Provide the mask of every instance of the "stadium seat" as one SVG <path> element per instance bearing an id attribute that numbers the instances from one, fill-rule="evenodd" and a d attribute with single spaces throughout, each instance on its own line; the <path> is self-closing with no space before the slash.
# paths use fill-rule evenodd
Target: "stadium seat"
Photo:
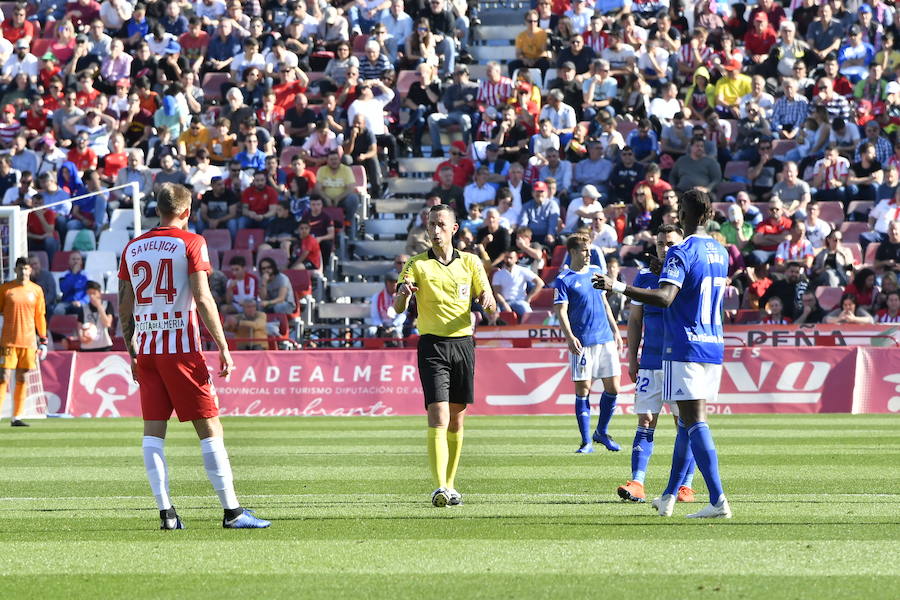
<path id="1" fill-rule="evenodd" d="M 541 269 L 540 276 L 543 281 L 547 284 L 551 283 L 557 276 L 559 272 L 559 267 L 548 266 Z"/>
<path id="2" fill-rule="evenodd" d="M 531 303 L 532 308 L 537 309 L 548 309 L 552 307 L 555 290 L 550 288 L 544 288 L 534 297 Z"/>
<path id="3" fill-rule="evenodd" d="M 793 149 L 797 146 L 796 140 L 774 140 L 772 150 L 774 156 L 781 156 Z"/>
<path id="4" fill-rule="evenodd" d="M 845 244 L 858 242 L 861 234 L 869 230 L 868 224 L 863 222 L 845 222 L 840 225 L 840 230 L 843 234 L 843 240 Z"/>
<path id="5" fill-rule="evenodd" d="M 759 311 L 751 309 L 742 309 L 737 311 L 733 319 L 733 324 L 738 325 L 744 325 L 758 323 L 760 320 Z"/>
<path id="6" fill-rule="evenodd" d="M 53 272 L 64 272 L 69 270 L 69 257 L 74 251 L 57 251 L 54 255 L 50 270 Z"/>
<path id="7" fill-rule="evenodd" d="M 369 36 L 364 34 L 359 34 L 353 37 L 352 44 L 351 52 L 361 58 L 365 55 L 365 46 L 368 40 L 369 40 Z"/>
<path id="8" fill-rule="evenodd" d="M 866 221 L 866 218 L 873 207 L 874 203 L 871 201 L 856 200 L 849 203 L 847 209 L 846 214 L 848 218 L 852 217 L 855 214 L 862 217 L 861 221 Z"/>
<path id="9" fill-rule="evenodd" d="M 323 212 L 333 219 L 336 231 L 342 231 L 345 226 L 345 217 L 343 208 L 337 206 L 332 207 L 323 207 Z"/>
<path id="10" fill-rule="evenodd" d="M 109 228 L 113 230 L 122 230 L 133 229 L 134 226 L 133 209 L 123 209 L 117 208 L 112 211 L 109 222 Z"/>
<path id="11" fill-rule="evenodd" d="M 298 299 L 312 294 L 312 285 L 310 273 L 306 270 L 290 269 L 285 269 L 283 272 L 288 278 L 295 293 L 295 295 Z"/>
<path id="12" fill-rule="evenodd" d="M 712 207 L 716 215 L 716 216 L 720 216 L 723 218 L 727 218 L 729 207 L 734 203 L 728 202 L 712 202 Z"/>
<path id="13" fill-rule="evenodd" d="M 521 324 L 536 325 L 542 325 L 550 318 L 551 314 L 549 310 L 534 310 L 531 312 L 525 313 L 520 321 Z"/>
<path id="14" fill-rule="evenodd" d="M 503 322 L 507 325 L 515 325 L 519 324 L 519 318 L 516 312 L 510 311 L 502 311 L 498 313 L 498 319 Z"/>
<path id="15" fill-rule="evenodd" d="M 89 278 L 103 285 L 108 277 L 115 277 L 118 271 L 118 263 L 116 253 L 111 251 L 96 250 L 85 253 L 85 275 Z"/>
<path id="16" fill-rule="evenodd" d="M 359 276 L 367 279 L 375 277 L 383 277 L 395 268 L 392 260 L 384 260 L 380 261 L 366 260 L 345 260 L 340 262 L 340 268 L 342 276 Z"/>
<path id="17" fill-rule="evenodd" d="M 380 217 L 391 215 L 398 219 L 400 215 L 418 215 L 424 207 L 425 201 L 421 199 L 407 198 L 399 199 L 395 198 L 393 199 L 376 199 L 374 203 L 375 205 L 375 213 Z"/>
<path id="18" fill-rule="evenodd" d="M 826 202 L 819 202 L 818 205 L 820 209 L 819 218 L 838 227 L 843 223 L 845 219 L 844 210 L 841 202 L 831 201 Z"/>
<path id="19" fill-rule="evenodd" d="M 746 191 L 747 186 L 744 182 L 722 181 L 716 187 L 715 193 L 718 197 L 723 198 L 730 195 L 734 195 L 742 191 Z"/>
<path id="20" fill-rule="evenodd" d="M 247 249 L 238 249 L 236 248 L 227 250 L 222 254 L 221 264 L 224 269 L 228 268 L 231 259 L 236 256 L 244 256 L 248 268 L 253 268 L 254 264 L 252 251 Z"/>
<path id="21" fill-rule="evenodd" d="M 271 313 L 267 315 L 267 323 L 278 322 L 278 336 L 268 335 L 268 342 L 269 350 L 278 350 L 278 342 L 291 339 L 289 335 L 290 331 L 288 319 L 287 315 L 280 313 Z"/>
<path id="22" fill-rule="evenodd" d="M 551 260 L 550 266 L 558 267 L 562 266 L 564 260 L 567 253 L 565 245 L 559 245 L 554 248 Z"/>
<path id="23" fill-rule="evenodd" d="M 232 241 L 230 231 L 227 229 L 206 229 L 202 234 L 206 241 L 209 250 L 214 250 L 218 252 L 222 252 L 232 248 Z"/>
<path id="24" fill-rule="evenodd" d="M 412 219 L 367 219 L 363 225 L 365 234 L 373 236 L 378 239 L 383 236 L 386 239 L 396 239 L 399 235 L 405 239 L 413 221 Z"/>
<path id="25" fill-rule="evenodd" d="M 854 259 L 854 265 L 860 265 L 863 261 L 863 257 L 861 247 L 858 242 L 852 242 L 848 243 L 842 244 L 849 249 Z"/>
<path id="26" fill-rule="evenodd" d="M 423 196 L 429 192 L 434 186 L 434 182 L 428 179 L 394 178 L 388 179 L 388 189 L 390 193 L 396 196 Z"/>
<path id="27" fill-rule="evenodd" d="M 402 177 L 404 175 L 420 178 L 431 179 L 437 168 L 446 159 L 440 158 L 419 157 L 417 158 L 400 158 L 398 161 L 399 168 L 398 170 Z"/>
<path id="28" fill-rule="evenodd" d="M 64 240 L 63 250 L 67 251 L 71 251 L 73 248 L 75 240 L 79 233 L 84 230 L 71 229 L 66 233 L 65 242 Z M 92 241 L 92 245 L 91 250 L 96 249 L 96 238 L 93 236 L 89 237 Z"/>
<path id="29" fill-rule="evenodd" d="M 815 293 L 821 307 L 826 311 L 832 311 L 838 304 L 843 294 L 843 290 L 841 287 L 827 286 L 818 286 Z"/>
<path id="30" fill-rule="evenodd" d="M 868 244 L 866 251 L 865 257 L 863 262 L 867 265 L 872 265 L 874 266 L 876 259 L 875 257 L 878 249 L 881 243 L 875 242 Z"/>
<path id="31" fill-rule="evenodd" d="M 385 240 L 357 240 L 351 243 L 353 247 L 352 254 L 362 259 L 377 258 L 383 258 L 392 259 L 396 256 L 405 252 L 406 242 L 403 240 L 395 240 L 391 241 Z"/>
<path id="32" fill-rule="evenodd" d="M 732 180 L 736 177 L 748 178 L 749 165 L 749 161 L 729 161 L 725 166 L 723 174 L 724 179 L 728 180 Z"/>
<path id="33" fill-rule="evenodd" d="M 288 146 L 283 149 L 280 156 L 280 165 L 283 169 L 289 167 L 294 156 L 300 154 L 302 148 L 298 146 Z"/>
<path id="34" fill-rule="evenodd" d="M 41 267 L 42 270 L 49 270 L 49 260 L 47 252 L 40 250 L 33 250 L 29 252 L 29 257 L 36 258 Z"/>
<path id="35" fill-rule="evenodd" d="M 740 308 L 740 293 L 738 289 L 731 285 L 725 287 L 723 298 L 723 304 L 722 302 L 723 309 L 726 313 L 731 312 L 737 312 Z"/>
<path id="36" fill-rule="evenodd" d="M 637 126 L 635 122 L 628 120 L 622 120 L 617 123 L 616 128 L 619 133 L 625 138 L 626 142 L 629 135 Z"/>
<path id="37" fill-rule="evenodd" d="M 368 319 L 371 313 L 371 306 L 367 303 L 319 303 L 317 306 L 317 319 L 324 320 L 363 320 Z"/>
<path id="38" fill-rule="evenodd" d="M 206 99 L 211 100 L 213 99 L 218 100 L 222 99 L 221 89 L 222 85 L 230 79 L 229 73 L 208 72 L 204 76 L 200 87 L 203 89 Z"/>
<path id="39" fill-rule="evenodd" d="M 99 242 L 97 246 L 97 251 L 107 251 L 115 253 L 117 257 L 121 256 L 124 249 L 130 240 L 130 236 L 128 230 L 116 229 L 109 229 L 101 232 Z"/>
<path id="40" fill-rule="evenodd" d="M 286 251 L 281 248 L 273 248 L 271 249 L 265 249 L 257 251 L 257 267 L 264 258 L 270 258 L 275 261 L 276 266 L 281 270 L 288 268 L 289 258 Z"/>
<path id="41" fill-rule="evenodd" d="M 234 249 L 246 249 L 254 251 L 265 241 L 265 230 L 260 228 L 249 228 L 238 230 L 234 244 Z"/>
<path id="42" fill-rule="evenodd" d="M 366 299 L 370 298 L 384 288 L 384 283 L 378 282 L 334 282 L 329 284 L 328 290 L 331 301 L 336 301 L 340 298 L 361 299 Z"/>
<path id="43" fill-rule="evenodd" d="M 402 98 L 406 98 L 410 88 L 418 79 L 418 75 L 417 71 L 411 70 L 403 70 L 398 73 L 397 81 L 396 83 L 398 96 Z"/>
<path id="44" fill-rule="evenodd" d="M 31 52 L 35 57 L 40 57 L 48 51 L 54 40 L 49 38 L 34 38 L 31 43 Z"/>
<path id="45" fill-rule="evenodd" d="M 68 338 L 75 338 L 80 327 L 77 316 L 73 315 L 57 315 L 55 314 L 50 317 L 48 324 L 48 329 L 51 333 Z"/>

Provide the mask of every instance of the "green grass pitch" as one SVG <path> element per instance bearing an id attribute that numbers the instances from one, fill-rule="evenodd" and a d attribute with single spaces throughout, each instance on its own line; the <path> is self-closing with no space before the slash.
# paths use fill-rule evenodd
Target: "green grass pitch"
<path id="1" fill-rule="evenodd" d="M 426 598 L 707 598 L 900 598 L 900 430 L 896 416 L 819 415 L 815 416 L 717 416 L 712 419 L 724 484 L 735 514 L 734 520 L 694 522 L 683 517 L 706 502 L 705 488 L 697 474 L 698 504 L 677 506 L 674 519 L 656 518 L 649 505 L 620 503 L 614 489 L 629 477 L 633 416 L 615 416 L 612 432 L 626 450 L 576 457 L 577 433 L 573 417 L 471 417 L 468 421 L 458 484 L 466 505 L 442 510 L 430 507 L 431 483 L 424 454 L 424 418 L 224 419 L 226 437 L 241 502 L 274 523 L 265 531 L 223 531 L 221 511 L 205 477 L 196 437 L 190 425 L 172 423 L 167 448 L 174 500 L 189 529 L 162 533 L 141 460 L 139 420 L 35 420 L 31 429 L 0 428 L 0 587 L 7 598 Z M 648 475 L 648 494 L 658 494 L 667 479 L 673 434 L 669 417 L 658 426 L 657 447 Z"/>

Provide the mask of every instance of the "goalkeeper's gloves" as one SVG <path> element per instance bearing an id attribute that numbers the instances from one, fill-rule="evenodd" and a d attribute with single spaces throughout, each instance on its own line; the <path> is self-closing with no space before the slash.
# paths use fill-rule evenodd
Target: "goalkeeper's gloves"
<path id="1" fill-rule="evenodd" d="M 38 358 L 41 360 L 45 360 L 47 356 L 48 350 L 47 342 L 47 338 L 40 338 L 38 345 Z"/>

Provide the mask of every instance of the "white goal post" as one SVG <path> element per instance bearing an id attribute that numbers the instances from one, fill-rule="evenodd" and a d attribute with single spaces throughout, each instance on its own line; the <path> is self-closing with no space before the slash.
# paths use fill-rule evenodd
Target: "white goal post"
<path id="1" fill-rule="evenodd" d="M 86 194 L 70 198 L 31 209 L 24 209 L 17 206 L 0 206 L 0 235 L 4 249 L 8 248 L 7 252 L 0 250 L 0 272 L 6 272 L 6 280 L 15 277 L 14 266 L 17 258 L 28 255 L 27 238 L 27 222 L 29 214 L 38 210 L 43 210 L 65 204 L 70 204 L 81 199 L 112 191 L 128 189 L 133 202 L 134 238 L 141 234 L 141 213 L 140 190 L 137 181 L 122 185 L 106 188 Z"/>

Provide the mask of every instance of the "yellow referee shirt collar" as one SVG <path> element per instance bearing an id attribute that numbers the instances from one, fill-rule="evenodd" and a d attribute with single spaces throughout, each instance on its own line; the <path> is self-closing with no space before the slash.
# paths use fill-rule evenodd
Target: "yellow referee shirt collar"
<path id="1" fill-rule="evenodd" d="M 437 257 L 433 250 L 434 249 L 429 249 L 427 253 L 429 259 L 432 259 L 446 266 L 448 266 L 456 260 L 460 258 L 460 254 L 458 250 L 454 249 L 451 256 L 451 260 L 447 263 L 442 263 Z"/>

